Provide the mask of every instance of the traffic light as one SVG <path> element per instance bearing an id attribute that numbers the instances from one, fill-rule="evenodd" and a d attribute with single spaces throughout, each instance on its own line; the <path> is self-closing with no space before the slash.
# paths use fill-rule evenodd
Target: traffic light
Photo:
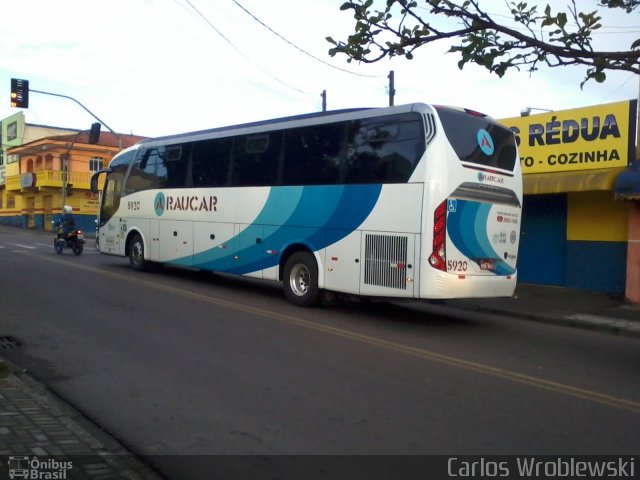
<path id="1" fill-rule="evenodd" d="M 20 108 L 28 108 L 29 98 L 29 80 L 17 79 L 11 78 L 11 107 Z"/>
<path id="2" fill-rule="evenodd" d="M 91 130 L 90 128 L 88 143 L 91 144 L 96 144 L 99 142 L 100 136 L 101 124 L 98 122 L 96 122 L 91 125 Z"/>
<path id="3" fill-rule="evenodd" d="M 69 197 L 73 195 L 73 189 L 72 191 L 73 184 L 69 184 L 69 182 L 66 186 L 66 191 L 65 189 L 66 197 Z"/>

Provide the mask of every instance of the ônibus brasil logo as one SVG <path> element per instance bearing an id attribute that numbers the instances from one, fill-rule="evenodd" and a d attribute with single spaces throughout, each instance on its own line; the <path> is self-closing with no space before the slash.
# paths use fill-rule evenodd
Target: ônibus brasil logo
<path id="1" fill-rule="evenodd" d="M 478 144 L 483 153 L 485 153 L 488 157 L 494 153 L 494 143 L 492 138 L 489 132 L 484 129 L 480 129 L 477 133 L 477 138 Z"/>
<path id="2" fill-rule="evenodd" d="M 154 209 L 157 216 L 160 216 L 164 213 L 166 202 L 164 194 L 162 192 L 158 192 L 156 196 L 154 202 Z"/>

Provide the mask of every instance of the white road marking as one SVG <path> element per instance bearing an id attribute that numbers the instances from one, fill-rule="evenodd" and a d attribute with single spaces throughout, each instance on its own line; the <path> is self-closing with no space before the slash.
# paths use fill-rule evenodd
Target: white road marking
<path id="1" fill-rule="evenodd" d="M 30 246 L 32 245 L 16 244 L 15 243 L 11 245 L 17 246 L 22 248 L 31 249 L 35 249 L 38 247 Z"/>

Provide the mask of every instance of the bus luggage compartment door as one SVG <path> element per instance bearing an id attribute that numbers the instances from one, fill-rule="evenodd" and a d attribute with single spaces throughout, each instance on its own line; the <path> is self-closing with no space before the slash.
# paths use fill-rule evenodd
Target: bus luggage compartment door
<path id="1" fill-rule="evenodd" d="M 183 266 L 193 266 L 193 224 L 189 221 L 166 221 L 160 223 L 160 242 L 159 249 L 161 258 L 168 263 Z"/>

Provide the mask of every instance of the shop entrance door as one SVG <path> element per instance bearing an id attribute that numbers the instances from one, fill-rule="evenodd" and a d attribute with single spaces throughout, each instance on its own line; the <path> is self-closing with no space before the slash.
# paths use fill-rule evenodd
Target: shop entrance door
<path id="1" fill-rule="evenodd" d="M 529 195 L 524 198 L 522 226 L 518 264 L 518 281 L 525 283 L 555 285 L 565 285 L 566 271 L 567 239 L 566 231 L 567 219 L 567 194 L 554 194 L 552 195 Z"/>

